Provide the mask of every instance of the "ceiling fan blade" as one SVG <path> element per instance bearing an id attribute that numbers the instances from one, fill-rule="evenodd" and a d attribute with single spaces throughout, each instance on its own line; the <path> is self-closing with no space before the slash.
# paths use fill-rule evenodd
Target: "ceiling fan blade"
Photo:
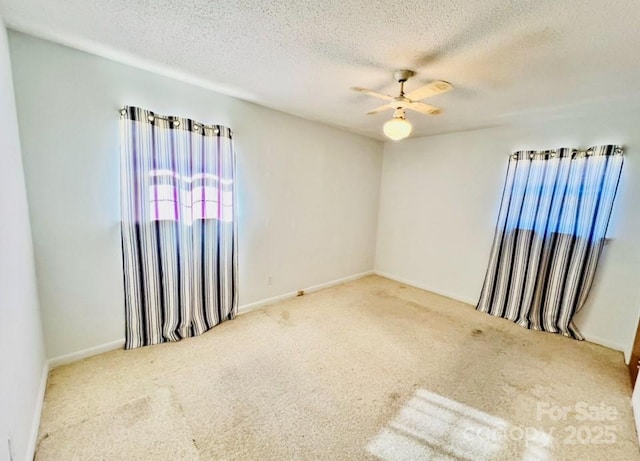
<path id="1" fill-rule="evenodd" d="M 412 91 L 404 96 L 413 101 L 417 101 L 427 97 L 432 96 L 446 92 L 451 90 L 453 87 L 450 83 L 442 81 L 434 81 L 425 86 Z"/>
<path id="2" fill-rule="evenodd" d="M 392 105 L 394 104 L 385 104 L 383 105 L 378 107 L 368 112 L 367 111 L 367 115 L 370 115 L 378 113 L 383 111 L 385 110 L 392 109 L 396 108 Z"/>
<path id="3" fill-rule="evenodd" d="M 436 115 L 442 112 L 441 110 L 433 106 L 420 102 L 413 102 L 405 106 L 405 108 L 427 115 Z"/>
<path id="4" fill-rule="evenodd" d="M 367 89 L 359 87 L 352 87 L 351 90 L 359 92 L 374 97 L 385 100 L 392 100 L 393 98 L 394 97 L 388 95 L 377 92 Z"/>

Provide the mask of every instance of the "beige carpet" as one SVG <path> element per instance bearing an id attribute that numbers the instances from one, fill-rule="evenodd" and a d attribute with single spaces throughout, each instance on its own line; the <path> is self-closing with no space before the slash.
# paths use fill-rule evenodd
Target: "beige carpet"
<path id="1" fill-rule="evenodd" d="M 506 321 L 476 312 L 471 306 L 375 276 L 371 276 L 243 315 L 197 338 L 129 351 L 113 351 L 51 371 L 41 422 L 37 460 L 340 460 L 379 459 L 391 461 L 426 459 L 469 460 L 640 460 L 630 405 L 630 384 L 622 355 L 606 348 L 539 332 L 528 331 Z"/>

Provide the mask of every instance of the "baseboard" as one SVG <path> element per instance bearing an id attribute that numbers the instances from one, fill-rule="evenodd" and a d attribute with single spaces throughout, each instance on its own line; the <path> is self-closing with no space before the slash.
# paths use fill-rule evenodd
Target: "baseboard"
<path id="1" fill-rule="evenodd" d="M 125 342 L 124 338 L 79 351 L 49 359 L 48 362 L 49 370 L 53 368 L 102 353 L 123 348 Z M 243 314 L 267 305 L 283 300 L 298 296 L 296 291 L 241 306 L 237 309 L 239 314 Z M 305 293 L 309 293 L 367 276 L 373 274 L 373 270 L 364 272 L 339 279 L 308 287 L 303 289 Z"/>
<path id="2" fill-rule="evenodd" d="M 451 299 L 475 306 L 479 300 L 470 298 L 454 293 L 449 292 L 425 285 L 425 284 L 406 279 L 396 276 L 380 271 L 375 270 L 374 273 L 379 276 L 421 289 L 427 291 L 446 297 Z"/>
<path id="3" fill-rule="evenodd" d="M 464 297 L 453 293 L 447 292 L 419 283 L 376 270 L 374 273 L 382 277 L 386 278 L 424 290 L 475 306 L 477 304 L 477 300 Z M 625 363 L 629 364 L 629 359 L 628 354 L 624 347 L 619 344 L 606 340 L 600 338 L 596 336 L 586 334 L 583 332 L 586 341 L 596 344 L 624 353 Z"/>
<path id="4" fill-rule="evenodd" d="M 40 423 L 44 400 L 46 390 L 49 371 L 50 369 L 48 361 L 45 361 L 43 367 L 37 397 L 36 404 L 33 415 L 30 435 L 27 448 L 26 457 L 27 460 L 32 460 L 35 455 L 35 451 L 37 447 L 37 443 Z"/>
<path id="5" fill-rule="evenodd" d="M 628 365 L 628 360 L 626 356 L 625 349 L 622 345 L 615 343 L 611 341 L 599 338 L 599 337 L 588 334 L 583 331 L 580 331 L 584 337 L 586 341 L 606 347 L 623 353 L 625 357 L 625 361 Z"/>
<path id="6" fill-rule="evenodd" d="M 269 305 L 273 304 L 277 302 L 296 297 L 298 292 L 295 291 L 244 305 L 238 308 L 238 314 L 244 314 Z M 366 276 L 374 274 L 374 271 L 367 271 L 338 279 L 301 289 L 306 293 L 310 293 L 351 281 L 359 279 Z"/>
<path id="7" fill-rule="evenodd" d="M 58 366 L 72 362 L 108 351 L 122 348 L 124 345 L 124 338 L 105 344 L 57 357 L 46 360 L 44 363 L 34 411 L 32 421 L 31 431 L 27 448 L 27 460 L 33 460 L 37 446 L 40 422 L 48 380 L 49 371 Z"/>
<path id="8" fill-rule="evenodd" d="M 106 352 L 123 348 L 125 343 L 124 337 L 122 338 L 111 342 L 86 349 L 68 354 L 49 359 L 48 361 L 49 369 L 52 369 L 59 366 Z"/>

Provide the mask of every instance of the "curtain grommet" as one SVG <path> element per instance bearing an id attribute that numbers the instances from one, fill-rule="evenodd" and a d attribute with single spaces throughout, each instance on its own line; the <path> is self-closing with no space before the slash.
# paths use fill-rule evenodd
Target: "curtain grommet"
<path id="1" fill-rule="evenodd" d="M 120 110 L 120 112 L 121 116 L 125 116 L 127 112 L 126 109 L 125 110 L 124 108 Z"/>
<path id="2" fill-rule="evenodd" d="M 148 121 L 153 123 L 155 119 L 156 118 L 152 115 L 149 115 L 148 117 Z"/>
<path id="3" fill-rule="evenodd" d="M 173 125 L 174 127 L 178 127 L 180 126 L 180 122 L 178 120 L 174 120 L 176 121 L 173 121 Z"/>
<path id="4" fill-rule="evenodd" d="M 219 130 L 218 128 L 214 128 L 214 134 L 219 134 Z"/>

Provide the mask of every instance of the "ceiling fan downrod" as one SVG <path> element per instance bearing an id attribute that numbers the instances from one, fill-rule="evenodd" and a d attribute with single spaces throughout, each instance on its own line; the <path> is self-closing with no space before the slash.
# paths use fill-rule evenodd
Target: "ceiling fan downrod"
<path id="1" fill-rule="evenodd" d="M 400 84 L 400 97 L 403 97 L 405 93 L 404 92 L 404 83 L 411 77 L 415 74 L 413 71 L 404 69 L 405 70 L 399 70 L 394 72 L 394 77 Z"/>

